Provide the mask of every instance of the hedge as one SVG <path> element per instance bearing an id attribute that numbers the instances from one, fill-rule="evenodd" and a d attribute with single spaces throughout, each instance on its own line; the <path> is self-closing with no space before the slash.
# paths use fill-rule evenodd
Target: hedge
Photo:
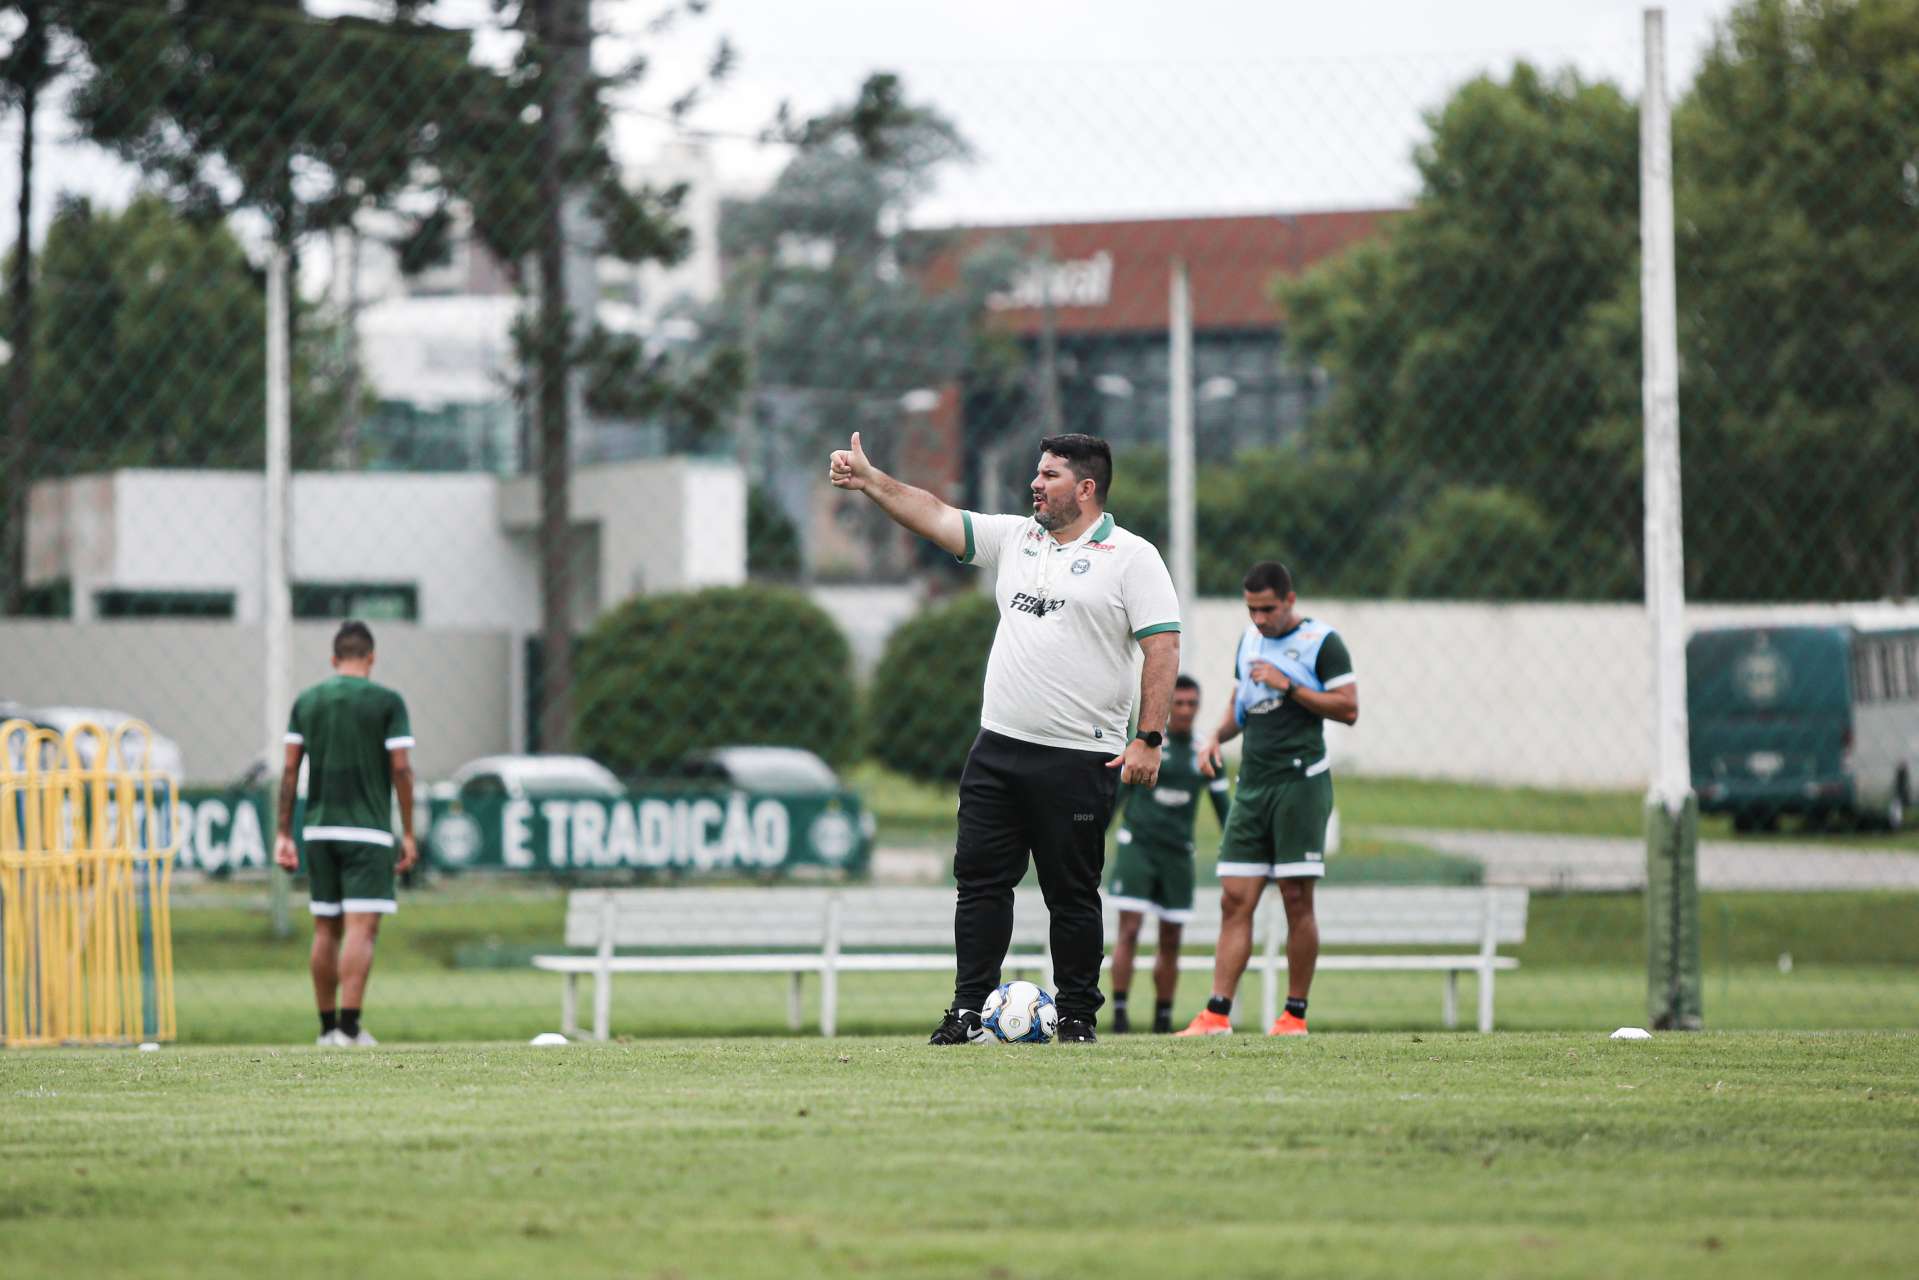
<path id="1" fill-rule="evenodd" d="M 856 748 L 858 724 L 848 642 L 827 614 L 797 591 L 757 585 L 635 597 L 605 614 L 586 635 L 579 649 L 575 686 L 576 736 L 583 750 L 624 777 L 660 772 L 691 751 L 725 745 L 784 745 L 808 748 L 837 766 L 849 763 Z"/>
<path id="2" fill-rule="evenodd" d="M 985 669 L 999 617 L 994 601 L 985 595 L 968 594 L 926 611 L 898 627 L 889 638 L 868 698 L 867 743 L 871 756 L 883 766 L 926 781 L 954 782 L 959 778 L 967 753 L 978 731 Z"/>

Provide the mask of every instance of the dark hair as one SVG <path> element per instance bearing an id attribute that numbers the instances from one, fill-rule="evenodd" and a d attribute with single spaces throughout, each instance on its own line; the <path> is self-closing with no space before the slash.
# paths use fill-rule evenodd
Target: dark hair
<path id="1" fill-rule="evenodd" d="M 1104 507 L 1110 487 L 1113 467 L 1111 449 L 1106 440 L 1083 433 L 1068 433 L 1044 438 L 1040 445 L 1042 452 L 1052 454 L 1066 461 L 1078 480 L 1091 479 L 1095 485 L 1095 500 Z"/>
<path id="2" fill-rule="evenodd" d="M 1190 675 L 1182 673 L 1177 676 L 1175 683 L 1175 691 L 1192 688 L 1197 693 L 1200 689 L 1199 682 Z"/>
<path id="3" fill-rule="evenodd" d="M 349 660 L 363 659 L 373 655 L 375 646 L 372 633 L 364 622 L 350 619 L 342 623 L 333 640 L 333 654 L 336 659 Z"/>
<path id="4" fill-rule="evenodd" d="M 1292 575 L 1285 566 L 1275 561 L 1263 561 L 1255 564 L 1247 571 L 1242 584 L 1244 592 L 1270 590 L 1282 598 L 1294 591 Z"/>

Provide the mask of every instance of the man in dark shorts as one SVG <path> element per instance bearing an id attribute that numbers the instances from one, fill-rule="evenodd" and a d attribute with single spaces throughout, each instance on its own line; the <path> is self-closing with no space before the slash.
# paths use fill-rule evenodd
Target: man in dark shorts
<path id="1" fill-rule="evenodd" d="M 1183 925 L 1192 918 L 1195 880 L 1194 828 L 1200 792 L 1208 793 L 1223 828 L 1229 815 L 1228 784 L 1224 776 L 1208 778 L 1200 772 L 1192 731 L 1201 701 L 1198 680 L 1183 673 L 1176 681 L 1158 781 L 1154 785 L 1126 787 L 1113 876 L 1107 898 L 1119 908 L 1117 936 L 1112 959 L 1113 1029 L 1117 1034 L 1131 1031 L 1128 1002 L 1139 934 L 1145 915 L 1153 915 L 1159 922 L 1154 972 L 1156 1001 L 1152 1031 L 1170 1033 Z"/>
<path id="2" fill-rule="evenodd" d="M 296 871 L 300 856 L 290 830 L 303 757 L 308 767 L 307 805 L 303 831 L 315 932 L 309 963 L 321 1026 L 318 1044 L 328 1047 L 368 1047 L 378 1043 L 360 1023 L 380 921 L 397 910 L 396 877 L 417 863 L 410 756 L 414 744 L 405 703 L 398 693 L 369 679 L 375 656 L 372 634 L 364 623 L 349 620 L 341 626 L 333 641 L 333 676 L 298 695 L 289 722 L 278 811 L 277 865 Z M 390 813 L 396 791 L 403 832 L 396 851 Z"/>
<path id="3" fill-rule="evenodd" d="M 1200 749 L 1200 768 L 1211 777 L 1222 771 L 1219 743 L 1245 732 L 1237 789 L 1216 867 L 1221 889 L 1222 917 L 1212 997 L 1180 1036 L 1231 1034 L 1231 1004 L 1251 951 L 1253 915 L 1267 881 L 1277 881 L 1287 918 L 1288 1000 L 1268 1035 L 1307 1035 L 1307 999 L 1317 962 L 1319 935 L 1313 907 L 1313 885 L 1323 875 L 1327 831 L 1335 801 L 1323 731 L 1327 719 L 1353 725 L 1358 717 L 1358 689 L 1350 655 L 1337 631 L 1322 621 L 1300 616 L 1290 571 L 1271 561 L 1254 564 L 1243 580 L 1244 600 L 1251 620 L 1238 645 L 1235 664 L 1236 696 L 1212 738 Z"/>

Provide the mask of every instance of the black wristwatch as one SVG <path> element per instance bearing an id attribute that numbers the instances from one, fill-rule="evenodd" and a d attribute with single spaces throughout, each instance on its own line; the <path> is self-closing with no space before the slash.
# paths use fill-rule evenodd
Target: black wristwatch
<path id="1" fill-rule="evenodd" d="M 1143 741 L 1150 748 L 1159 749 L 1163 741 L 1163 735 L 1158 731 L 1143 731 L 1135 735 L 1137 739 Z"/>

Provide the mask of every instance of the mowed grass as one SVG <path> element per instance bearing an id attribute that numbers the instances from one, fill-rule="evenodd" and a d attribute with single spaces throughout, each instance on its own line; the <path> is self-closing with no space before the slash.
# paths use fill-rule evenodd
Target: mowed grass
<path id="1" fill-rule="evenodd" d="M 1639 791 L 1525 788 L 1397 778 L 1338 776 L 1335 785 L 1338 808 L 1350 842 L 1354 832 L 1373 827 L 1419 827 L 1541 832 L 1552 834 L 1643 837 L 1644 795 Z M 849 785 L 857 786 L 876 815 L 881 844 L 934 845 L 952 843 L 957 789 L 918 782 L 868 763 L 848 772 Z M 1796 819 L 1786 818 L 1776 832 L 1735 834 L 1728 816 L 1703 816 L 1700 829 L 1704 838 L 1755 842 L 1806 841 L 1846 848 L 1919 850 L 1919 825 L 1898 833 L 1833 829 L 1807 833 Z M 1203 850 L 1217 843 L 1218 828 L 1208 806 L 1202 805 L 1195 836 Z"/>
<path id="2" fill-rule="evenodd" d="M 548 1050 L 493 1046 L 337 1052 L 269 1048 L 0 1054 L 0 1233 L 8 1276 L 283 1277 L 341 1273 L 420 1276 L 883 1277 L 1697 1277 L 1909 1275 L 1919 1236 L 1919 1036 L 1891 1034 L 1698 1034 L 1625 1045 L 1590 1033 L 1439 1037 L 1404 1033 L 1194 1042 L 1142 1038 L 1084 1047 L 930 1049 L 903 1039 L 655 1042 Z"/>

